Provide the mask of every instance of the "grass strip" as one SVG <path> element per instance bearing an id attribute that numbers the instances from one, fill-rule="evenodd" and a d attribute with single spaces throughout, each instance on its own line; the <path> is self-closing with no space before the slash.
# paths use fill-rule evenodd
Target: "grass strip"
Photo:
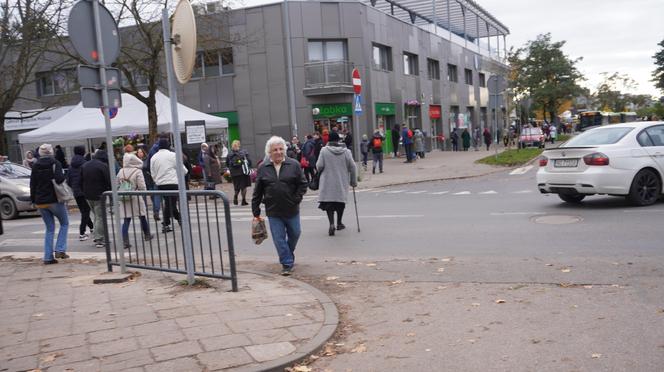
<path id="1" fill-rule="evenodd" d="M 523 149 L 508 149 L 498 154 L 498 156 L 493 155 L 477 160 L 476 163 L 501 166 L 513 166 L 522 165 L 528 162 L 542 153 L 544 149 L 536 148 L 527 148 Z"/>

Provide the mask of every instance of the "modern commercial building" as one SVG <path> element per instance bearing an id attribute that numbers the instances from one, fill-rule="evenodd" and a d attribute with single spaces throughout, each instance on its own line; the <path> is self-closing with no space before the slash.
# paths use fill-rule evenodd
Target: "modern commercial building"
<path id="1" fill-rule="evenodd" d="M 261 156 L 265 142 L 273 134 L 288 138 L 295 133 L 301 137 L 314 131 L 321 131 L 333 125 L 351 129 L 354 109 L 351 70 L 357 67 L 362 79 L 361 114 L 359 118 L 359 135 L 372 133 L 376 129 L 389 130 L 396 123 L 406 123 L 412 128 L 421 128 L 433 139 L 432 146 L 443 148 L 442 136 L 448 138 L 452 128 L 503 127 L 505 123 L 504 95 L 507 72 L 505 42 L 509 29 L 472 0 L 345 0 L 329 1 L 308 0 L 283 2 L 226 11 L 218 15 L 225 32 L 234 42 L 206 42 L 205 50 L 200 50 L 193 80 L 178 89 L 179 102 L 198 110 L 228 118 L 230 127 L 227 140 L 240 139 L 244 147 L 256 156 Z M 57 84 L 46 73 L 36 84 L 37 96 L 55 95 Z"/>

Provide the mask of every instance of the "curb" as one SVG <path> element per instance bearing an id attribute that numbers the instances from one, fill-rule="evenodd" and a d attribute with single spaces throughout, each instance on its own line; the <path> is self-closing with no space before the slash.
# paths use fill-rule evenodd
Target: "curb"
<path id="1" fill-rule="evenodd" d="M 297 348 L 294 353 L 252 368 L 248 367 L 244 368 L 233 369 L 233 371 L 240 372 L 248 372 L 263 371 L 272 372 L 283 371 L 285 367 L 289 366 L 300 360 L 305 358 L 321 349 L 325 344 L 334 334 L 339 324 L 339 315 L 335 304 L 325 293 L 314 287 L 306 283 L 296 279 L 288 277 L 279 277 L 299 286 L 304 289 L 313 294 L 323 307 L 324 313 L 324 319 L 322 327 L 318 334 L 305 344 Z M 274 278 L 278 275 L 258 271 L 248 270 L 237 270 L 240 272 Z"/>

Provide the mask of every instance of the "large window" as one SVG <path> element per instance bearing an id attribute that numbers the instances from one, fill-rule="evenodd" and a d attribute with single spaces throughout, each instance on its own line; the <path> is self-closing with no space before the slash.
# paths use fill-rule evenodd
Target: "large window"
<path id="1" fill-rule="evenodd" d="M 457 66 L 452 64 L 449 64 L 447 65 L 448 69 L 448 81 L 457 83 L 458 79 L 457 70 Z"/>
<path id="2" fill-rule="evenodd" d="M 70 93 L 78 90 L 79 86 L 78 85 L 74 69 L 65 69 L 67 70 L 62 70 L 50 72 L 41 72 L 36 74 L 37 86 L 37 96 L 49 96 L 60 95 Z"/>
<path id="3" fill-rule="evenodd" d="M 479 73 L 479 86 L 482 87 L 486 87 L 486 81 L 485 74 L 483 73 Z"/>
<path id="4" fill-rule="evenodd" d="M 418 61 L 418 57 L 417 55 L 406 52 L 403 53 L 404 74 L 407 75 L 419 75 Z"/>
<path id="5" fill-rule="evenodd" d="M 374 68 L 388 71 L 392 71 L 393 67 L 392 66 L 392 55 L 390 47 L 374 43 L 372 51 L 373 51 L 373 64 Z"/>
<path id="6" fill-rule="evenodd" d="M 468 85 L 473 85 L 473 75 L 472 70 L 468 69 L 464 69 L 465 83 Z"/>
<path id="7" fill-rule="evenodd" d="M 432 59 L 428 58 L 427 60 L 428 74 L 428 78 L 432 80 L 440 80 L 440 72 L 439 61 Z"/>
<path id="8" fill-rule="evenodd" d="M 308 62 L 327 61 L 342 61 L 346 60 L 346 40 L 308 40 Z"/>
<path id="9" fill-rule="evenodd" d="M 196 78 L 200 78 L 213 77 L 223 75 L 229 75 L 234 73 L 233 54 L 232 48 L 222 48 L 224 49 L 204 51 L 197 53 L 196 62 L 192 76 Z"/>

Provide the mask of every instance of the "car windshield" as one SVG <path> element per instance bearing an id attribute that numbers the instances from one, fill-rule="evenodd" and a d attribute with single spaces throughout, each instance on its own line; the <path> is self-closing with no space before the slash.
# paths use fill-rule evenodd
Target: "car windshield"
<path id="1" fill-rule="evenodd" d="M 613 128 L 599 128 L 587 131 L 577 136 L 570 140 L 561 147 L 569 147 L 590 146 L 614 144 L 621 140 L 626 134 L 634 129 L 630 127 L 615 127 Z"/>
<path id="2" fill-rule="evenodd" d="M 25 178 L 30 178 L 31 171 L 27 168 L 16 164 L 6 162 L 4 163 L 0 163 L 0 176 L 12 179 Z"/>
<path id="3" fill-rule="evenodd" d="M 524 128 L 523 127 L 521 135 L 537 135 L 542 133 L 540 128 Z"/>

